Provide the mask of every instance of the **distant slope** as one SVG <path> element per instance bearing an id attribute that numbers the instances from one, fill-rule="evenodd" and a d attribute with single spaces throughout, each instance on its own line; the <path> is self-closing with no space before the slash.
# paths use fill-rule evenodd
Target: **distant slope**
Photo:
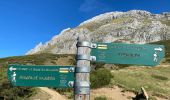
<path id="1" fill-rule="evenodd" d="M 75 55 L 58 54 L 54 54 L 45 53 L 41 54 L 30 55 L 24 56 L 17 56 L 5 58 L 0 59 L 0 65 L 6 64 L 4 65 L 11 64 L 18 64 L 33 65 L 46 65 L 47 62 L 49 66 L 49 64 L 52 65 L 56 65 L 58 60 L 65 58 L 66 61 L 68 61 L 64 63 L 67 64 L 73 64 L 75 60 L 74 59 Z M 61 65 L 60 63 L 59 65 Z"/>

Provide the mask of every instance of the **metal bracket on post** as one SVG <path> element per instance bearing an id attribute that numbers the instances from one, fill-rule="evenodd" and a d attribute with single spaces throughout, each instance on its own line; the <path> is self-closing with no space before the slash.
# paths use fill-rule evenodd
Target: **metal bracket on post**
<path id="1" fill-rule="evenodd" d="M 76 82 L 75 85 L 77 86 L 75 90 L 75 94 L 85 94 L 89 95 L 90 93 L 90 88 L 89 90 L 90 86 L 90 85 L 91 84 L 86 81 L 79 81 L 81 82 Z"/>
<path id="2" fill-rule="evenodd" d="M 91 69 L 90 67 L 84 67 L 86 66 L 82 67 L 76 67 L 76 68 L 75 72 L 78 73 L 90 73 Z"/>
<path id="3" fill-rule="evenodd" d="M 77 47 L 86 47 L 93 48 L 97 48 L 97 44 L 88 42 L 86 41 L 81 41 L 83 42 L 78 42 L 77 45 Z"/>
<path id="4" fill-rule="evenodd" d="M 71 67 L 69 70 L 69 72 L 75 72 L 75 67 Z"/>
<path id="5" fill-rule="evenodd" d="M 69 87 L 73 87 L 74 85 L 74 81 L 69 81 L 68 83 Z"/>
<path id="6" fill-rule="evenodd" d="M 91 56 L 89 55 L 77 55 L 77 60 L 86 60 L 90 61 L 91 60 Z"/>
<path id="7" fill-rule="evenodd" d="M 77 55 L 77 60 L 82 60 L 95 61 L 96 59 L 96 57 L 95 56 L 85 55 Z"/>
<path id="8" fill-rule="evenodd" d="M 95 56 L 91 56 L 91 61 L 96 61 L 96 57 Z"/>

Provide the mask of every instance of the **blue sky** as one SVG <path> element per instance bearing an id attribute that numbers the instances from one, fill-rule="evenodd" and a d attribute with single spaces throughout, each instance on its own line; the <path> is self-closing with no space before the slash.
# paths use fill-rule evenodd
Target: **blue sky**
<path id="1" fill-rule="evenodd" d="M 71 28 L 76 27 L 80 23 L 90 18 L 102 13 L 113 11 L 127 11 L 135 9 L 144 10 L 145 10 L 149 11 L 153 13 L 170 12 L 170 1 L 168 0 L 0 0 L 0 58 L 4 57 L 24 55 L 27 51 L 34 47 L 40 42 L 45 42 L 51 39 L 53 36 L 58 34 L 61 30 L 69 27 Z"/>

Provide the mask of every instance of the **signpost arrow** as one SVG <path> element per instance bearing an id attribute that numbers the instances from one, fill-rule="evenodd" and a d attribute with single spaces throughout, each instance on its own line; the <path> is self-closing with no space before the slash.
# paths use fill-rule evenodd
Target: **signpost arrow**
<path id="1" fill-rule="evenodd" d="M 161 51 L 162 51 L 164 50 L 160 47 L 158 48 L 154 48 L 154 50 Z"/>
<path id="2" fill-rule="evenodd" d="M 11 71 L 18 70 L 16 68 L 10 67 L 9 70 Z"/>
<path id="3" fill-rule="evenodd" d="M 36 87 L 34 86 L 43 87 L 50 87 L 67 88 L 72 88 L 74 80 L 74 67 L 72 66 L 34 66 L 16 65 L 9 65 L 8 70 L 8 78 L 14 86 L 29 86 Z"/>
<path id="4" fill-rule="evenodd" d="M 164 47 L 163 45 L 159 45 L 141 44 L 132 44 L 114 43 L 97 43 L 97 48 L 93 49 L 92 48 L 91 55 L 96 57 L 96 62 L 110 63 L 113 64 L 130 64 L 141 65 L 145 65 L 154 66 L 160 63 L 160 62 L 164 57 Z"/>

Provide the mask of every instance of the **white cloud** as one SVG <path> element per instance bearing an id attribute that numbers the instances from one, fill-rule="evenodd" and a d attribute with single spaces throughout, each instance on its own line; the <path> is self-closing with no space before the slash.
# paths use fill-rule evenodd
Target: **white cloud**
<path id="1" fill-rule="evenodd" d="M 81 4 L 80 9 L 79 7 L 80 11 L 88 13 L 86 12 L 89 12 L 97 10 L 102 10 L 102 8 L 105 9 L 107 8 L 107 6 L 98 0 L 85 0 L 83 4 Z"/>

